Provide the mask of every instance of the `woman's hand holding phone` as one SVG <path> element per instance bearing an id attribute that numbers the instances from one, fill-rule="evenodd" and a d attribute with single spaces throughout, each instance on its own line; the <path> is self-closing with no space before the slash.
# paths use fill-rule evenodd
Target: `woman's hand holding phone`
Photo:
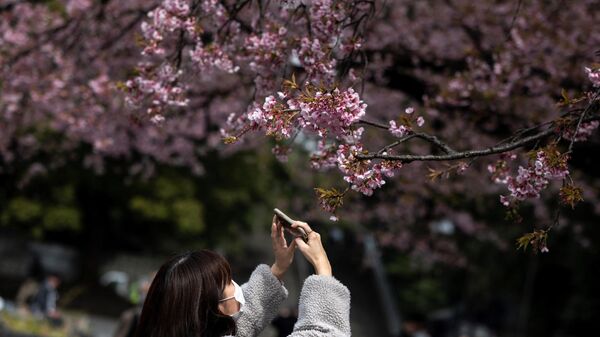
<path id="1" fill-rule="evenodd" d="M 322 244 L 320 234 L 312 230 L 306 222 L 294 221 L 292 225 L 293 228 L 302 228 L 308 236 L 308 239 L 306 243 L 301 237 L 296 237 L 294 240 L 299 249 L 305 257 L 313 266 L 317 275 L 332 276 L 332 268 L 324 248 Z"/>
<path id="2" fill-rule="evenodd" d="M 282 225 L 284 230 L 297 237 L 302 237 L 306 243 L 308 239 L 307 234 L 301 227 L 292 228 L 292 225 L 294 221 L 288 216 L 279 209 L 275 208 L 274 211 L 277 218 L 278 223 Z"/>
<path id="3" fill-rule="evenodd" d="M 272 273 L 281 281 L 283 277 L 293 260 L 294 255 L 294 251 L 296 247 L 296 243 L 294 240 L 288 245 L 284 235 L 282 224 L 278 221 L 277 216 L 274 216 L 272 221 L 271 232 L 272 246 L 275 257 L 275 261 L 271 268 Z"/>

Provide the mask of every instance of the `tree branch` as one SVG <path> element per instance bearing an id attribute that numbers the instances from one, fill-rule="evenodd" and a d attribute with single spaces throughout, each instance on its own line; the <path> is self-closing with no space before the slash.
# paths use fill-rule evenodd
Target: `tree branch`
<path id="1" fill-rule="evenodd" d="M 448 154 L 456 153 L 456 151 L 451 148 L 451 147 L 440 140 L 435 136 L 427 134 L 428 133 L 418 132 L 420 133 L 415 133 L 416 137 L 419 138 L 423 139 L 433 144 L 439 148 L 443 151 Z"/>
<path id="2" fill-rule="evenodd" d="M 388 130 L 390 126 L 376 122 L 364 120 L 362 119 L 358 121 L 359 124 L 363 124 L 368 125 L 382 129 Z"/>
<path id="3" fill-rule="evenodd" d="M 363 155 L 359 154 L 355 157 L 360 160 L 379 159 L 385 160 L 400 161 L 407 163 L 415 161 L 447 161 L 472 158 L 507 152 L 526 145 L 558 132 L 555 128 L 551 127 L 550 128 L 530 136 L 526 137 L 504 144 L 505 145 L 494 146 L 484 149 L 473 150 L 449 153 L 442 155 L 414 155 L 410 154 L 404 155 L 384 155 L 380 153 Z M 581 120 L 581 122 L 587 122 L 596 120 L 600 120 L 600 116 L 592 116 Z"/>

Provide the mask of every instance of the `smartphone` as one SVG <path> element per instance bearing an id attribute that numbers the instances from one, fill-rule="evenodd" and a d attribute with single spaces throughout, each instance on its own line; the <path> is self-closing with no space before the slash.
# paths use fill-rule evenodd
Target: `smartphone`
<path id="1" fill-rule="evenodd" d="M 299 227 L 294 228 L 293 226 L 292 228 L 293 221 L 292 219 L 280 210 L 274 207 L 274 211 L 277 217 L 285 230 L 296 237 L 301 237 L 305 242 L 308 240 L 308 236 L 304 229 Z"/>

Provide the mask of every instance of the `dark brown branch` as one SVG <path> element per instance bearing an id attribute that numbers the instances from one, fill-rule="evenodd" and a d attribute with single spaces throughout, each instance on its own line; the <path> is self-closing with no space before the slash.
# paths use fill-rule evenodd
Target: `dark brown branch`
<path id="1" fill-rule="evenodd" d="M 439 148 L 443 151 L 448 154 L 456 153 L 456 151 L 451 148 L 451 147 L 444 143 L 435 136 L 421 132 L 419 133 L 415 133 L 416 137 L 419 138 L 426 140 L 433 144 Z"/>
<path id="2" fill-rule="evenodd" d="M 250 33 L 254 31 L 251 25 L 247 23 L 242 20 L 237 16 L 245 6 L 251 3 L 251 0 L 246 0 L 235 4 L 230 8 L 225 1 L 221 1 L 221 3 L 226 10 L 229 17 L 227 21 L 217 30 L 216 35 L 220 35 L 223 30 L 227 27 L 233 22 L 236 22 L 240 24 L 240 28 L 245 32 Z"/>
<path id="3" fill-rule="evenodd" d="M 384 155 L 379 153 L 364 155 L 357 155 L 356 157 L 361 160 L 376 159 L 399 161 L 406 163 L 417 161 L 447 161 L 464 159 L 478 157 L 507 152 L 539 140 L 540 140 L 557 132 L 559 132 L 552 126 L 545 130 L 530 136 L 502 145 L 494 146 L 484 149 L 473 150 L 451 153 L 443 155 L 414 155 L 410 154 L 404 155 Z M 592 116 L 582 120 L 582 122 L 588 122 L 596 120 L 600 120 L 600 116 Z"/>

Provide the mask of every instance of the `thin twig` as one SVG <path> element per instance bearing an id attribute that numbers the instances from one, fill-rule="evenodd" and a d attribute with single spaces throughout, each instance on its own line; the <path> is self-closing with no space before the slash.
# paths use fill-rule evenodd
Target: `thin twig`
<path id="1" fill-rule="evenodd" d="M 409 135 L 381 149 L 378 153 L 384 152 L 412 138 L 419 138 L 427 141 L 439 148 L 443 151 L 448 154 L 457 152 L 448 145 L 443 142 L 435 136 L 422 132 L 416 132 Z M 389 126 L 376 122 L 361 119 L 358 123 L 369 125 L 375 127 L 382 129 L 389 130 Z"/>
<path id="2" fill-rule="evenodd" d="M 359 124 L 363 124 L 368 125 L 382 129 L 388 130 L 389 128 L 389 126 L 377 122 L 369 121 L 361 119 L 361 120 L 358 121 Z"/>
<path id="3" fill-rule="evenodd" d="M 517 6 L 512 18 L 511 23 L 507 32 L 506 41 L 507 41 L 510 39 L 511 35 L 510 35 L 514 27 L 514 25 L 519 14 L 522 4 L 522 0 L 518 0 Z"/>
<path id="4" fill-rule="evenodd" d="M 381 149 L 376 153 L 378 154 L 382 154 L 395 147 L 411 139 L 412 138 L 416 137 L 416 135 L 417 134 L 413 133 L 411 134 L 410 134 L 401 138 L 393 143 L 390 144 Z"/>
<path id="5" fill-rule="evenodd" d="M 577 123 L 576 127 L 571 138 L 571 139 L 567 153 L 571 153 L 572 149 L 577 133 L 584 118 L 587 113 L 592 107 L 600 94 L 600 90 L 597 90 L 591 99 L 591 102 L 587 106 L 580 116 Z"/>

